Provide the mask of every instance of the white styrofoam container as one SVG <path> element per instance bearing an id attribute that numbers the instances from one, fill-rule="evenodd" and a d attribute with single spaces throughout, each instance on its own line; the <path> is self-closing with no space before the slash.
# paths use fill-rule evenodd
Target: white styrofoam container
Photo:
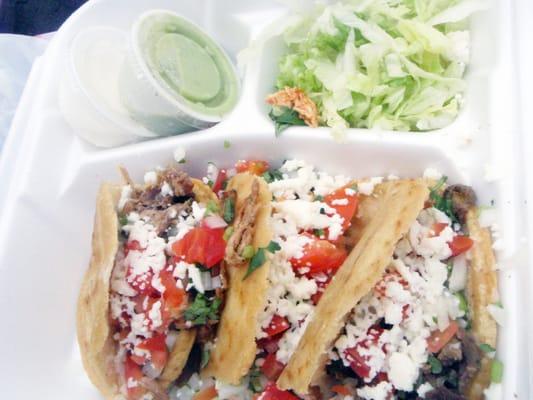
<path id="1" fill-rule="evenodd" d="M 118 180 L 117 165 L 125 165 L 135 179 L 141 179 L 144 170 L 171 162 L 173 149 L 183 146 L 187 153 L 185 168 L 192 174 L 203 175 L 207 160 L 225 166 L 244 158 L 262 158 L 275 163 L 290 157 L 303 158 L 329 172 L 348 174 L 355 177 L 383 175 L 420 176 L 426 167 L 433 167 L 450 176 L 450 181 L 472 184 L 484 205 L 494 200 L 498 213 L 503 250 L 498 252 L 502 301 L 506 311 L 506 323 L 500 330 L 498 356 L 504 363 L 504 399 L 529 399 L 533 395 L 530 379 L 530 333 L 532 310 L 528 307 L 530 300 L 531 274 L 528 267 L 530 253 L 525 239 L 527 234 L 524 174 L 525 137 L 520 118 L 519 90 L 516 35 L 520 3 L 496 2 L 491 10 L 479 14 L 472 21 L 472 64 L 468 74 L 467 104 L 456 121 L 440 131 L 429 133 L 380 132 L 350 129 L 343 144 L 332 141 L 327 128 L 292 127 L 276 140 L 263 101 L 264 95 L 273 89 L 277 55 L 282 49 L 278 39 L 273 39 L 253 59 L 244 73 L 241 99 L 233 112 L 220 124 L 204 131 L 150 141 L 113 149 L 96 149 L 74 136 L 58 109 L 58 92 L 64 55 L 77 32 L 94 25 L 107 25 L 126 30 L 140 13 L 152 8 L 168 8 L 196 22 L 217 40 L 233 57 L 270 22 L 284 13 L 284 9 L 274 2 L 237 0 L 190 0 L 179 2 L 171 0 L 95 0 L 87 3 L 66 22 L 32 72 L 0 163 L 0 308 L 3 312 L 0 339 L 0 398 L 21 399 L 100 399 L 83 371 L 75 336 L 75 308 L 80 281 L 89 259 L 95 194 L 99 183 L 105 180 Z M 487 168 L 498 172 L 499 178 L 489 183 L 485 178 Z M 223 146 L 226 140 L 231 141 L 230 149 Z"/>

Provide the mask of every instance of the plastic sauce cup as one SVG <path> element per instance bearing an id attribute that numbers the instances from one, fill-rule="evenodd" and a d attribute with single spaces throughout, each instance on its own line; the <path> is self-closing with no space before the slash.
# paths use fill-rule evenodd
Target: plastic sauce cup
<path id="1" fill-rule="evenodd" d="M 238 99 L 240 88 L 240 82 L 234 66 L 223 49 L 195 24 L 175 13 L 164 10 L 153 10 L 141 15 L 132 28 L 130 39 L 130 50 L 122 72 L 119 78 L 119 85 L 122 102 L 129 111 L 132 118 L 159 135 L 170 135 L 209 127 L 220 121 L 224 115 L 231 111 Z"/>

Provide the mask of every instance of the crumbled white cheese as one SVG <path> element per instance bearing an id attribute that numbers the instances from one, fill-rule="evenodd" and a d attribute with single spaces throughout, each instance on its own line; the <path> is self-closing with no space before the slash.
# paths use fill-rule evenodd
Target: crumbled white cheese
<path id="1" fill-rule="evenodd" d="M 179 146 L 174 150 L 173 154 L 175 161 L 179 163 L 184 161 L 186 158 L 186 151 L 184 147 L 180 146 Z"/>
<path id="2" fill-rule="evenodd" d="M 131 196 L 133 190 L 131 186 L 132 185 L 124 185 L 121 190 L 121 195 L 117 206 L 117 210 L 120 211 L 124 208 L 125 203 L 131 198 Z"/>
<path id="3" fill-rule="evenodd" d="M 161 189 L 161 195 L 164 196 L 173 196 L 174 194 L 174 193 L 170 185 L 166 181 L 162 184 Z"/>
<path id="4" fill-rule="evenodd" d="M 339 205 L 343 206 L 348 205 L 349 201 L 347 198 L 344 198 L 340 199 L 334 199 L 331 203 L 333 206 L 338 205 Z"/>
<path id="5" fill-rule="evenodd" d="M 191 279 L 191 283 L 187 286 L 187 290 L 188 290 L 192 287 L 193 287 L 200 293 L 204 293 L 205 291 L 202 280 L 201 271 L 194 265 L 188 264 L 187 269 L 189 278 Z"/>
<path id="6" fill-rule="evenodd" d="M 134 377 L 129 377 L 127 382 L 126 384 L 127 388 L 134 388 L 138 386 L 139 385 L 138 381 L 133 378 Z"/>
<path id="7" fill-rule="evenodd" d="M 438 180 L 441 179 L 442 175 L 443 174 L 433 168 L 429 167 L 424 170 L 423 177 L 426 179 L 434 180 Z"/>
<path id="8" fill-rule="evenodd" d="M 383 177 L 373 177 L 368 180 L 363 181 L 358 183 L 358 190 L 361 194 L 369 196 L 373 193 L 375 186 L 383 182 Z"/>
<path id="9" fill-rule="evenodd" d="M 357 389 L 357 395 L 366 400 L 387 400 L 389 396 L 392 391 L 392 385 L 388 382 L 384 381 L 374 386 L 365 386 L 361 388 Z"/>
<path id="10" fill-rule="evenodd" d="M 388 377 L 395 388 L 405 391 L 411 391 L 416 380 L 418 378 L 419 370 L 418 366 L 413 362 L 409 356 L 403 353 L 395 352 L 390 355 L 388 364 Z"/>
<path id="11" fill-rule="evenodd" d="M 207 182 L 203 182 L 207 184 L 209 181 L 214 182 L 215 182 L 218 176 L 219 172 L 219 170 L 217 166 L 213 163 L 208 163 L 207 168 L 206 179 L 207 177 Z"/>
<path id="12" fill-rule="evenodd" d="M 342 227 L 344 220 L 336 211 L 336 210 L 325 203 L 317 201 L 308 201 L 299 199 L 297 200 L 287 200 L 279 202 L 275 200 L 272 204 L 273 209 L 287 220 L 293 223 L 297 227 L 306 231 L 316 229 L 328 229 L 329 233 L 328 240 L 336 240 L 342 232 Z"/>
<path id="13" fill-rule="evenodd" d="M 157 173 L 154 171 L 149 171 L 144 174 L 144 183 L 148 185 L 155 185 L 157 182 Z"/>
<path id="14" fill-rule="evenodd" d="M 162 324 L 162 320 L 161 309 L 162 303 L 158 299 L 152 306 L 148 314 L 148 316 L 150 319 L 152 324 L 151 325 L 151 329 L 155 329 L 161 326 Z"/>
<path id="15" fill-rule="evenodd" d="M 161 279 L 159 274 L 155 274 L 152 279 L 151 284 L 153 288 L 157 290 L 161 294 L 165 292 L 165 288 L 161 281 Z"/>
<path id="16" fill-rule="evenodd" d="M 282 173 L 283 179 L 275 181 L 269 184 L 269 187 L 274 196 L 279 199 L 298 199 L 311 200 L 316 195 L 327 195 L 335 190 L 348 184 L 351 180 L 341 175 L 336 176 L 332 176 L 322 172 L 316 172 L 313 166 L 309 165 L 302 161 L 296 160 L 287 160 L 279 170 Z"/>
<path id="17" fill-rule="evenodd" d="M 425 395 L 432 390 L 433 390 L 433 386 L 430 383 L 426 382 L 419 386 L 417 390 L 417 394 L 422 398 L 425 398 Z"/>
<path id="18" fill-rule="evenodd" d="M 154 227 L 149 223 L 143 220 L 139 220 L 134 223 L 129 232 L 128 241 L 138 241 L 141 250 L 130 250 L 124 262 L 131 267 L 131 272 L 130 279 L 135 279 L 146 274 L 151 270 L 155 272 L 162 270 L 166 263 L 166 256 L 165 251 L 166 243 L 164 239 L 158 236 Z"/>

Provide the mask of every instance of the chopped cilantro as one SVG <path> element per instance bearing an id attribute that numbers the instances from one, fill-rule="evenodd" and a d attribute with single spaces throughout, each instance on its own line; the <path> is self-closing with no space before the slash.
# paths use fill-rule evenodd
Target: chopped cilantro
<path id="1" fill-rule="evenodd" d="M 485 343 L 483 343 L 479 345 L 479 348 L 485 353 L 493 353 L 497 350 L 490 345 Z"/>
<path id="2" fill-rule="evenodd" d="M 274 109 L 270 111 L 269 116 L 275 124 L 275 133 L 277 138 L 281 133 L 283 131 L 291 126 L 297 125 L 302 126 L 306 123 L 301 119 L 296 111 L 292 109 L 285 107 L 280 107 L 280 109 L 275 111 Z"/>
<path id="3" fill-rule="evenodd" d="M 274 253 L 280 250 L 281 250 L 281 246 L 276 242 L 274 241 L 270 241 L 270 242 L 266 248 L 265 249 L 271 253 Z"/>
<path id="4" fill-rule="evenodd" d="M 322 202 L 324 201 L 324 197 L 321 195 L 317 195 L 314 197 L 314 201 Z"/>
<path id="5" fill-rule="evenodd" d="M 183 158 L 177 163 L 182 164 L 186 163 L 186 159 L 184 158 Z"/>
<path id="6" fill-rule="evenodd" d="M 121 226 L 124 226 L 128 224 L 128 219 L 126 215 L 122 214 L 120 214 L 119 217 L 119 222 Z"/>
<path id="7" fill-rule="evenodd" d="M 251 259 L 254 255 L 254 248 L 252 245 L 248 245 L 246 246 L 245 246 L 242 252 L 241 256 L 246 259 Z"/>
<path id="8" fill-rule="evenodd" d="M 263 248 L 259 248 L 251 258 L 249 264 L 248 269 L 243 279 L 245 279 L 252 273 L 259 268 L 265 263 L 266 259 L 266 255 L 265 251 L 272 253 L 274 253 L 282 248 L 277 242 L 271 241 L 267 246 Z"/>
<path id="9" fill-rule="evenodd" d="M 464 312 L 467 313 L 468 311 L 468 307 L 467 302 L 465 297 L 464 292 L 460 291 L 458 292 L 456 292 L 455 295 L 459 302 L 459 309 Z"/>
<path id="10" fill-rule="evenodd" d="M 226 140 L 224 140 L 224 148 L 227 149 L 231 147 L 231 145 L 230 141 Z"/>
<path id="11" fill-rule="evenodd" d="M 226 241 L 228 241 L 232 234 L 233 234 L 234 230 L 235 229 L 231 226 L 230 226 L 226 228 L 223 235 L 223 239 Z"/>
<path id="12" fill-rule="evenodd" d="M 320 238 L 325 236 L 325 230 L 323 229 L 315 229 L 314 232 L 315 236 L 319 237 Z"/>
<path id="13" fill-rule="evenodd" d="M 431 373 L 434 374 L 439 374 L 442 372 L 443 368 L 441 361 L 439 359 L 432 355 L 431 354 L 428 358 L 428 361 L 431 368 Z"/>
<path id="14" fill-rule="evenodd" d="M 284 178 L 283 177 L 282 173 L 278 170 L 269 170 L 262 174 L 263 180 L 264 178 L 267 183 L 271 183 L 278 180 L 282 180 Z"/>
<path id="15" fill-rule="evenodd" d="M 203 348 L 202 350 L 200 366 L 200 369 L 203 369 L 208 364 L 210 357 L 210 351 L 207 349 Z"/>
<path id="16" fill-rule="evenodd" d="M 214 214 L 218 214 L 219 212 L 219 207 L 216 201 L 212 200 L 209 200 L 206 206 L 206 215 Z"/>
<path id="17" fill-rule="evenodd" d="M 231 198 L 227 198 L 224 200 L 223 207 L 223 218 L 225 222 L 230 223 L 233 221 L 235 214 L 235 204 L 233 199 Z"/>
<path id="18" fill-rule="evenodd" d="M 496 360 L 492 360 L 491 367 L 491 382 L 496 383 L 501 383 L 503 375 L 503 364 L 501 361 L 494 359 Z"/>
<path id="19" fill-rule="evenodd" d="M 260 378 L 262 374 L 260 370 L 254 365 L 250 371 L 248 375 L 249 381 L 248 386 L 249 390 L 255 393 L 259 393 L 263 391 L 263 387 L 262 387 Z"/>
<path id="20" fill-rule="evenodd" d="M 503 305 L 501 301 L 500 300 L 494 303 L 494 305 L 498 307 L 503 309 Z"/>
<path id="21" fill-rule="evenodd" d="M 191 321 L 193 325 L 205 325 L 208 320 L 218 321 L 219 317 L 217 313 L 221 303 L 221 299 L 217 298 L 210 300 L 200 293 L 198 293 L 195 298 L 192 304 L 185 310 L 184 317 L 186 321 Z"/>
<path id="22" fill-rule="evenodd" d="M 446 198 L 440 193 L 447 181 L 447 176 L 442 176 L 439 180 L 430 190 L 430 198 L 433 202 L 433 206 L 439 210 L 445 213 L 454 223 L 458 221 L 453 211 L 452 199 Z"/>
<path id="23" fill-rule="evenodd" d="M 257 251 L 250 260 L 249 264 L 248 269 L 243 279 L 245 279 L 252 273 L 257 269 L 261 267 L 265 262 L 266 261 L 266 257 L 264 248 L 259 248 Z"/>

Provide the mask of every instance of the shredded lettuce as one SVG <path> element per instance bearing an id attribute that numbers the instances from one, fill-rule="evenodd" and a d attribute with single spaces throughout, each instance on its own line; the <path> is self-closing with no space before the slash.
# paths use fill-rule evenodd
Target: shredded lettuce
<path id="1" fill-rule="evenodd" d="M 349 127 L 410 131 L 425 131 L 441 128 L 449 124 L 456 118 L 462 102 L 462 94 L 465 89 L 464 74 L 469 58 L 470 35 L 467 29 L 467 18 L 475 11 L 486 8 L 488 0 L 344 0 L 328 6 L 319 3 L 308 11 L 300 13 L 296 22 L 286 26 L 282 35 L 289 51 L 280 59 L 276 87 L 280 90 L 286 87 L 299 87 L 318 105 L 321 123 L 340 131 Z"/>

